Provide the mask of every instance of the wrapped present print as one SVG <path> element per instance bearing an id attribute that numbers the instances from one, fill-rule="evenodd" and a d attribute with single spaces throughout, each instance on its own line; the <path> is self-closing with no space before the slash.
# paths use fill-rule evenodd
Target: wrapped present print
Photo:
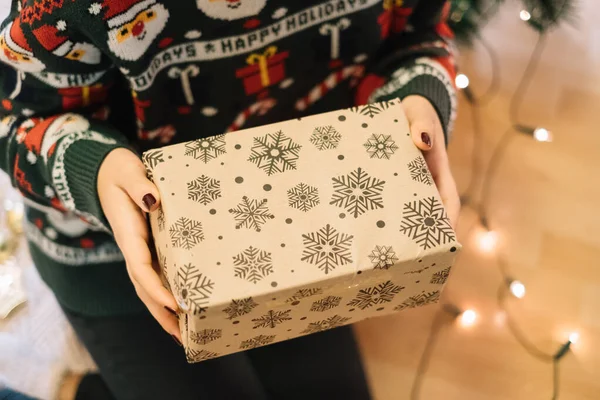
<path id="1" fill-rule="evenodd" d="M 151 226 L 165 284 L 172 292 L 185 313 L 179 321 L 188 362 L 195 362 L 274 343 L 356 322 L 369 317 L 382 315 L 437 302 L 459 246 L 421 152 L 413 144 L 399 99 L 229 133 L 148 151 L 143 157 L 149 175 L 160 191 L 162 208 L 151 214 Z"/>
<path id="2" fill-rule="evenodd" d="M 100 84 L 78 87 L 72 87 L 57 89 L 62 98 L 62 104 L 63 110 L 72 110 L 77 108 L 86 107 L 93 104 L 97 104 L 105 101 L 108 95 L 109 86 Z"/>
<path id="3" fill-rule="evenodd" d="M 246 60 L 248 66 L 243 67 L 236 70 L 236 77 L 243 79 L 244 88 L 247 95 L 258 93 L 263 89 L 267 87 L 278 83 L 285 78 L 285 70 L 284 61 L 289 55 L 288 51 L 278 52 L 277 46 L 270 46 L 262 53 L 253 53 L 248 56 Z"/>

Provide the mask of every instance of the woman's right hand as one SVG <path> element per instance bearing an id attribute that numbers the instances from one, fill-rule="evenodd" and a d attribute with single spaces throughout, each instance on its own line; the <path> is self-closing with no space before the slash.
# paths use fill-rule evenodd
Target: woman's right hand
<path id="1" fill-rule="evenodd" d="M 176 316 L 177 304 L 173 296 L 163 285 L 152 264 L 152 258 L 149 246 L 149 231 L 145 214 L 158 208 L 160 200 L 158 191 L 154 184 L 147 179 L 144 165 L 137 155 L 128 149 L 118 148 L 110 152 L 103 161 L 99 170 L 97 184 L 99 199 L 104 212 L 114 234 L 115 239 L 124 256 L 128 273 L 138 295 L 151 313 L 164 329 L 181 343 L 181 337 Z"/>

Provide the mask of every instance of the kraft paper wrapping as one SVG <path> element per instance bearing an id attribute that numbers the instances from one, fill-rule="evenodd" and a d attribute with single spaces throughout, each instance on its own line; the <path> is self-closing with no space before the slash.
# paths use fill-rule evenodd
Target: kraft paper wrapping
<path id="1" fill-rule="evenodd" d="M 165 285 L 172 291 L 185 314 L 179 320 L 188 362 L 196 362 L 301 336 L 356 322 L 368 318 L 437 302 L 459 246 L 448 220 L 431 175 L 419 150 L 413 145 L 399 99 L 254 128 L 148 151 L 143 157 L 149 176 L 161 191 L 161 208 L 151 214 L 151 226 Z"/>

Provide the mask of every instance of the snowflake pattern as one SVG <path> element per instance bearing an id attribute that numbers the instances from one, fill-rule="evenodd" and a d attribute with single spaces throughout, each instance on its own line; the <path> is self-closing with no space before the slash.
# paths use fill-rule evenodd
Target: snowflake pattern
<path id="1" fill-rule="evenodd" d="M 416 270 L 404 272 L 404 275 L 411 274 L 419 274 L 428 269 L 429 269 L 429 266 L 426 266 L 426 267 Z"/>
<path id="2" fill-rule="evenodd" d="M 240 299 L 233 299 L 226 309 L 222 309 L 227 315 L 229 320 L 231 320 L 247 314 L 251 312 L 258 304 L 254 301 L 252 297 Z"/>
<path id="3" fill-rule="evenodd" d="M 204 240 L 204 236 L 201 223 L 181 216 L 170 228 L 169 231 L 172 245 L 175 247 L 179 247 L 188 250 L 192 249 L 195 245 Z"/>
<path id="4" fill-rule="evenodd" d="M 395 252 L 391 246 L 378 246 L 378 244 L 369 256 L 372 263 L 374 269 L 388 269 L 395 264 L 399 260 L 396 256 Z"/>
<path id="5" fill-rule="evenodd" d="M 316 127 L 312 134 L 310 138 L 310 142 L 314 144 L 317 149 L 321 151 L 329 149 L 336 149 L 341 139 L 341 135 L 333 126 L 329 125 L 327 126 Z"/>
<path id="6" fill-rule="evenodd" d="M 404 213 L 400 231 L 414 240 L 424 249 L 428 249 L 441 244 L 445 244 L 455 240 L 455 235 L 443 206 L 435 197 L 429 197 L 420 200 L 416 200 L 405 204 L 403 209 Z"/>
<path id="7" fill-rule="evenodd" d="M 185 352 L 187 361 L 191 363 L 198 362 L 218 357 L 219 353 L 208 351 L 203 349 L 197 350 L 191 348 L 187 348 Z"/>
<path id="8" fill-rule="evenodd" d="M 153 179 L 153 170 L 156 166 L 164 161 L 164 153 L 162 149 L 156 149 L 150 150 L 145 152 L 142 157 L 145 166 L 148 179 L 151 180 Z"/>
<path id="9" fill-rule="evenodd" d="M 234 215 L 236 223 L 236 229 L 244 228 L 253 229 L 257 232 L 261 232 L 261 226 L 269 220 L 276 217 L 268 211 L 270 210 L 266 207 L 267 199 L 258 200 L 250 199 L 245 195 L 235 209 L 230 209 L 229 212 Z"/>
<path id="10" fill-rule="evenodd" d="M 237 255 L 233 257 L 235 276 L 246 280 L 255 284 L 273 272 L 273 267 L 271 257 L 271 253 L 250 246 L 250 247 Z"/>
<path id="11" fill-rule="evenodd" d="M 157 220 L 159 232 L 160 232 L 164 231 L 165 227 L 165 217 L 163 209 L 161 204 L 158 209 L 157 212 Z"/>
<path id="12" fill-rule="evenodd" d="M 188 199 L 198 202 L 204 205 L 206 205 L 220 197 L 221 195 L 220 181 L 209 177 L 205 175 L 201 175 L 201 176 L 192 181 L 187 183 Z"/>
<path id="13" fill-rule="evenodd" d="M 216 158 L 221 155 L 226 153 L 225 144 L 225 134 L 195 140 L 185 144 L 185 156 L 191 156 L 195 159 L 199 159 L 206 164 L 211 160 Z"/>
<path id="14" fill-rule="evenodd" d="M 288 197 L 289 206 L 297 209 L 304 212 L 308 211 L 320 203 L 318 195 L 318 188 L 302 183 L 300 183 L 287 191 Z"/>
<path id="15" fill-rule="evenodd" d="M 178 269 L 175 281 L 175 289 L 179 296 L 188 308 L 193 314 L 197 314 L 201 313 L 200 309 L 208 304 L 214 287 L 214 282 L 208 277 L 201 272 L 199 268 L 191 264 L 186 264 Z"/>
<path id="16" fill-rule="evenodd" d="M 314 311 L 321 312 L 326 311 L 339 306 L 342 297 L 334 296 L 328 296 L 324 298 L 313 302 L 310 311 Z"/>
<path id="17" fill-rule="evenodd" d="M 385 181 L 369 176 L 367 172 L 359 167 L 358 169 L 346 175 L 332 178 L 334 191 L 330 204 L 344 209 L 356 218 L 369 210 L 374 210 L 379 208 L 383 208 L 382 192 L 384 188 Z"/>
<path id="18" fill-rule="evenodd" d="M 351 108 L 351 111 L 368 117 L 373 118 L 380 113 L 386 109 L 391 105 L 393 105 L 393 102 L 384 102 L 386 101 L 375 104 L 368 104 Z"/>
<path id="19" fill-rule="evenodd" d="M 398 148 L 394 140 L 392 140 L 391 135 L 375 134 L 372 134 L 364 145 L 370 158 L 387 159 L 389 160 L 391 155 L 393 155 Z"/>
<path id="20" fill-rule="evenodd" d="M 292 310 L 280 311 L 276 311 L 270 310 L 265 314 L 258 318 L 251 320 L 255 323 L 254 328 L 274 328 L 278 325 L 292 319 L 289 314 Z"/>
<path id="21" fill-rule="evenodd" d="M 240 345 L 240 349 L 246 350 L 264 346 L 273 342 L 276 336 L 274 335 L 259 335 L 254 337 L 247 340 L 242 341 Z"/>
<path id="22" fill-rule="evenodd" d="M 205 345 L 218 339 L 222 337 L 222 329 L 204 329 L 199 331 L 192 331 L 190 334 L 190 339 L 194 342 L 200 345 Z"/>
<path id="23" fill-rule="evenodd" d="M 430 172 L 427 167 L 426 163 L 423 157 L 419 156 L 413 160 L 408 164 L 408 168 L 412 179 L 417 182 L 423 183 L 427 185 L 433 185 L 433 179 Z"/>
<path id="24" fill-rule="evenodd" d="M 437 284 L 442 285 L 446 282 L 450 272 L 450 267 L 446 268 L 433 274 L 430 281 L 431 284 Z"/>
<path id="25" fill-rule="evenodd" d="M 328 223 L 326 226 L 317 231 L 302 235 L 304 247 L 301 260 L 315 265 L 326 274 L 332 271 L 338 266 L 344 265 L 352 262 L 350 249 L 354 236 L 339 232 Z"/>
<path id="26" fill-rule="evenodd" d="M 53 189 L 49 186 L 47 184 L 44 188 L 44 194 L 47 198 L 52 199 L 54 196 L 55 198 L 55 193 Z"/>
<path id="27" fill-rule="evenodd" d="M 318 294 L 322 294 L 323 292 L 322 288 L 306 288 L 304 289 L 300 289 L 297 291 L 290 297 L 286 300 L 286 303 L 292 303 L 304 298 L 310 297 Z"/>
<path id="28" fill-rule="evenodd" d="M 157 254 L 159 265 L 161 269 L 161 279 L 163 283 L 164 286 L 171 292 L 171 288 L 168 280 L 167 265 L 167 259 L 165 254 L 164 256 L 160 250 L 159 251 L 158 249 Z"/>
<path id="29" fill-rule="evenodd" d="M 352 319 L 348 317 L 342 317 L 338 315 L 333 316 L 328 318 L 320 321 L 314 322 L 309 323 L 306 329 L 300 333 L 307 334 L 311 334 L 316 333 L 338 327 L 342 326 Z"/>
<path id="30" fill-rule="evenodd" d="M 100 3 L 92 3 L 88 9 L 88 12 L 93 15 L 96 15 L 100 13 L 102 8 L 102 4 Z"/>
<path id="31" fill-rule="evenodd" d="M 296 169 L 296 163 L 299 157 L 299 152 L 302 146 L 294 142 L 280 131 L 276 133 L 254 138 L 254 145 L 251 149 L 251 154 L 248 160 L 264 171 L 270 176 L 276 173 L 283 172 Z"/>
<path id="32" fill-rule="evenodd" d="M 412 296 L 399 305 L 394 308 L 394 311 L 399 311 L 403 310 L 407 308 L 414 308 L 438 302 L 440 295 L 440 290 L 427 293 L 424 292 L 418 295 Z"/>
<path id="33" fill-rule="evenodd" d="M 350 306 L 357 307 L 363 310 L 377 304 L 381 304 L 391 302 L 396 294 L 405 288 L 397 285 L 390 281 L 388 281 L 378 285 L 364 289 L 359 290 L 357 296 L 346 305 Z"/>
<path id="34" fill-rule="evenodd" d="M 199 315 L 203 314 L 207 312 L 208 307 L 198 307 L 194 309 L 192 314 L 195 315 Z"/>

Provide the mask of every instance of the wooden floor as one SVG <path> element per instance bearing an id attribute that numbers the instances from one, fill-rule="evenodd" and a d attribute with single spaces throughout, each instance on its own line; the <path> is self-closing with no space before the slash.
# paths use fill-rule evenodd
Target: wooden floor
<path id="1" fill-rule="evenodd" d="M 578 18 L 574 25 L 562 27 L 550 35 L 539 70 L 533 81 L 520 115 L 521 121 L 550 128 L 554 136 L 553 143 L 540 143 L 522 135 L 514 139 L 494 181 L 490 218 L 498 233 L 499 243 L 495 254 L 480 251 L 476 214 L 465 208 L 460 219 L 459 236 L 464 248 L 450 278 L 443 300 L 478 312 L 477 323 L 469 329 L 449 322 L 442 330 L 423 384 L 420 399 L 478 399 L 551 399 L 552 367 L 536 360 L 523 350 L 509 332 L 495 299 L 501 279 L 495 260 L 496 252 L 503 255 L 513 276 L 524 282 L 527 292 L 523 300 L 509 300 L 509 312 L 536 345 L 552 354 L 574 330 L 580 334 L 580 340 L 560 364 L 560 399 L 600 399 L 600 67 L 600 29 L 595 22 L 600 16 L 600 4 L 591 0 L 578 1 Z M 356 328 L 376 400 L 408 400 L 416 369 L 437 305 L 360 323 Z M 508 126 L 508 103 L 536 41 L 536 35 L 518 19 L 518 9 L 508 4 L 482 33 L 499 55 L 502 84 L 500 93 L 482 112 L 484 130 L 479 133 L 483 146 L 479 159 L 487 164 L 490 151 Z M 460 112 L 450 150 L 451 162 L 461 190 L 465 188 L 472 172 L 470 162 L 473 132 L 468 104 L 461 99 Z M 461 54 L 461 70 L 470 77 L 473 91 L 481 93 L 489 83 L 490 67 L 488 55 L 480 46 Z"/>

